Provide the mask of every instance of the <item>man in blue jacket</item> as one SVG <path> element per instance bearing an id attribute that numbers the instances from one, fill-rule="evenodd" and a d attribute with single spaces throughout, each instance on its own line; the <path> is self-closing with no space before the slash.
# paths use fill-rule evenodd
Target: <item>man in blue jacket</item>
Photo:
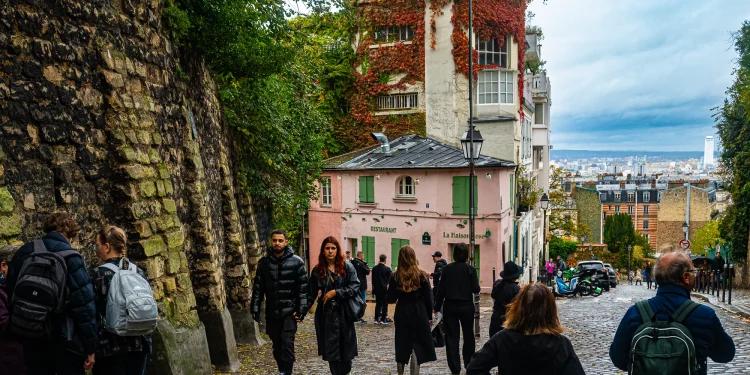
<path id="1" fill-rule="evenodd" d="M 24 358 L 29 375 L 82 375 L 94 366 L 96 346 L 98 341 L 94 290 L 82 256 L 69 256 L 65 258 L 67 270 L 66 286 L 68 293 L 63 315 L 53 317 L 51 337 L 36 339 L 26 338 L 22 340 Z M 58 212 L 46 217 L 43 227 L 46 234 L 42 239 L 47 250 L 54 253 L 70 250 L 74 250 L 69 241 L 78 236 L 79 228 L 73 216 L 66 213 Z M 24 261 L 34 252 L 33 241 L 22 246 L 12 258 L 8 272 L 7 283 L 10 301 Z"/>
<path id="2" fill-rule="evenodd" d="M 660 286 L 655 297 L 648 300 L 649 305 L 655 313 L 657 319 L 666 321 L 686 300 L 690 299 L 690 290 L 695 281 L 696 271 L 689 257 L 681 253 L 668 253 L 659 259 L 654 272 L 656 280 Z M 735 346 L 733 340 L 724 330 L 713 309 L 704 305 L 700 305 L 684 320 L 684 324 L 690 331 L 694 342 L 697 359 L 701 367 L 701 374 L 707 374 L 707 358 L 710 357 L 714 362 L 727 363 L 731 361 L 735 354 Z M 627 371 L 632 339 L 638 327 L 643 323 L 636 306 L 631 306 L 623 318 L 618 328 L 610 348 L 609 355 L 614 365 L 621 370 Z"/>

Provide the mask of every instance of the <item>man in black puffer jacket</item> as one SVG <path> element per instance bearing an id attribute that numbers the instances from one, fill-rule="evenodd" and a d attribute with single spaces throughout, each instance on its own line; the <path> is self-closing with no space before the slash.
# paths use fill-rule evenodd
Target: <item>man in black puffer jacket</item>
<path id="1" fill-rule="evenodd" d="M 94 291 L 82 256 L 66 256 L 68 299 L 64 316 L 54 317 L 50 339 L 22 339 L 23 349 L 28 374 L 33 375 L 70 375 L 74 374 L 83 375 L 84 371 L 93 367 L 98 339 Z M 47 250 L 54 253 L 69 250 L 74 250 L 69 241 L 77 236 L 79 228 L 74 218 L 68 213 L 54 213 L 45 220 L 43 227 L 46 234 L 42 239 Z M 22 246 L 16 253 L 11 261 L 7 283 L 10 301 L 24 261 L 34 250 L 33 241 Z"/>
<path id="2" fill-rule="evenodd" d="M 251 308 L 253 319 L 259 322 L 261 303 L 266 299 L 266 332 L 269 336 L 273 344 L 273 354 L 280 374 L 291 375 L 295 359 L 294 342 L 298 323 L 302 321 L 309 307 L 307 299 L 308 285 L 308 278 L 304 262 L 301 258 L 295 255 L 288 244 L 286 232 L 280 230 L 274 230 L 271 235 L 272 247 L 266 256 L 259 261 L 254 280 Z"/>

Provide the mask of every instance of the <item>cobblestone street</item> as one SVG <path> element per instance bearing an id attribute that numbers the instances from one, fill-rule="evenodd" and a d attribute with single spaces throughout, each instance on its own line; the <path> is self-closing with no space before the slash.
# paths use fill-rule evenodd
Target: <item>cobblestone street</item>
<path id="1" fill-rule="evenodd" d="M 597 298 L 558 299 L 559 312 L 566 336 L 570 338 L 587 374 L 622 374 L 610 363 L 608 349 L 622 315 L 634 302 L 654 295 L 655 291 L 642 286 L 621 285 Z M 352 374 L 396 374 L 393 341 L 394 325 L 382 326 L 369 323 L 365 325 L 357 325 L 359 341 L 359 356 L 354 361 Z M 735 315 L 714 307 L 725 328 L 734 339 L 737 346 L 737 353 L 733 362 L 726 364 L 716 364 L 709 361 L 709 374 L 750 374 L 750 323 Z M 295 368 L 297 374 L 328 374 L 328 366 L 316 354 L 315 334 L 311 319 L 307 319 L 299 328 L 296 348 L 298 359 Z M 275 367 L 269 343 L 261 347 L 240 347 L 242 369 L 234 374 L 275 374 Z M 438 361 L 423 365 L 421 374 L 434 375 L 448 374 L 444 348 L 438 348 Z M 491 299 L 483 297 L 481 311 L 482 332 L 479 343 L 483 344 L 488 338 L 487 330 L 491 313 Z M 370 320 L 374 305 L 368 304 L 366 319 Z"/>

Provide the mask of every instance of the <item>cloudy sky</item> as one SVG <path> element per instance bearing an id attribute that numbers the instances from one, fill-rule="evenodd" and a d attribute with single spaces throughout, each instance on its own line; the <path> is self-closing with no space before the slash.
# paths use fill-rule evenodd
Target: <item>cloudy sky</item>
<path id="1" fill-rule="evenodd" d="M 542 55 L 552 84 L 552 143 L 556 149 L 605 150 L 702 150 L 705 136 L 716 134 L 711 109 L 723 103 L 725 90 L 731 83 L 736 54 L 732 47 L 730 33 L 739 29 L 743 21 L 750 19 L 750 0 L 606 0 L 548 0 L 546 5 L 540 0 L 534 0 L 529 9 L 537 15 L 531 23 L 543 27 Z"/>

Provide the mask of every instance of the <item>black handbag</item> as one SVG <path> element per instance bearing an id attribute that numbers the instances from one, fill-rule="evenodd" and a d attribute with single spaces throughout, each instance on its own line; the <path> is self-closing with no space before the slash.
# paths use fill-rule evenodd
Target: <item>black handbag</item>
<path id="1" fill-rule="evenodd" d="M 341 303 L 343 311 L 344 319 L 347 323 L 354 323 L 359 321 L 363 318 L 365 311 L 366 307 L 366 303 L 364 302 L 359 294 L 355 294 L 352 298 L 344 299 Z M 327 286 L 329 286 L 331 278 L 330 275 L 327 278 Z M 348 274 L 345 272 L 346 277 L 344 282 L 348 284 Z"/>

